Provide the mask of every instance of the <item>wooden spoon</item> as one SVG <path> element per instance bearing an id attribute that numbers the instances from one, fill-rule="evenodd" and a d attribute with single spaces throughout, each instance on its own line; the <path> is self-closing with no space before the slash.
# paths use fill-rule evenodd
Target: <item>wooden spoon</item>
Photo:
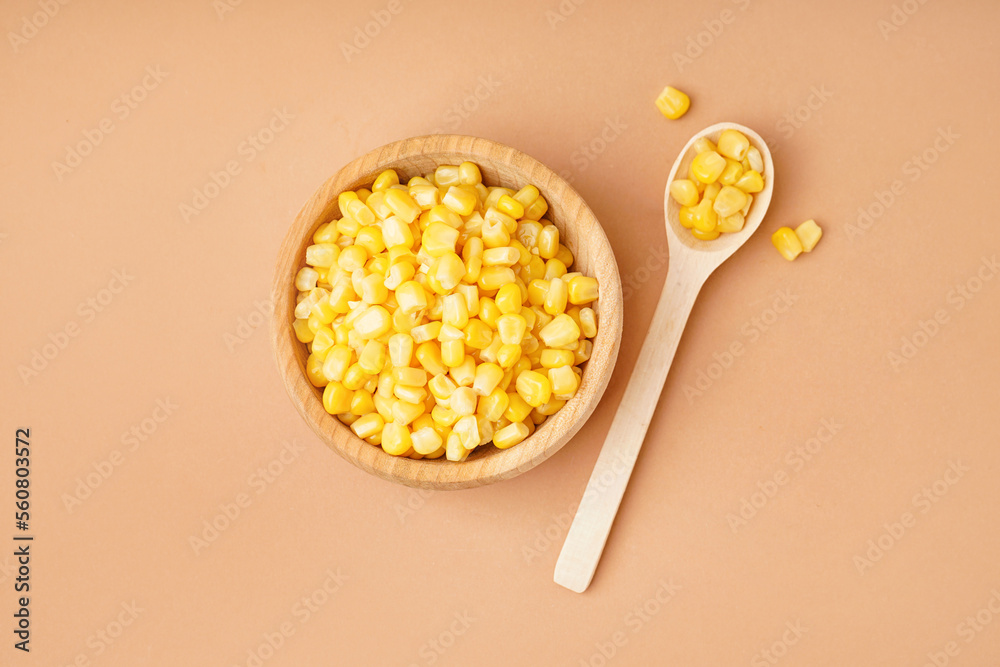
<path id="1" fill-rule="evenodd" d="M 639 356 L 556 565 L 553 581 L 575 592 L 584 592 L 592 579 L 679 343 L 685 325 L 700 289 L 711 273 L 745 243 L 760 225 L 770 202 L 774 180 L 771 156 L 766 144 L 758 134 L 743 125 L 726 122 L 713 125 L 696 134 L 686 145 L 671 169 L 665 193 L 665 218 L 670 260 L 665 285 Z M 760 152 L 764 161 L 764 189 L 754 196 L 742 231 L 723 235 L 712 241 L 698 240 L 678 222 L 679 204 L 669 195 L 669 185 L 679 173 L 685 179 L 694 154 L 692 147 L 697 139 L 704 136 L 715 142 L 724 129 L 734 129 L 743 133 Z"/>

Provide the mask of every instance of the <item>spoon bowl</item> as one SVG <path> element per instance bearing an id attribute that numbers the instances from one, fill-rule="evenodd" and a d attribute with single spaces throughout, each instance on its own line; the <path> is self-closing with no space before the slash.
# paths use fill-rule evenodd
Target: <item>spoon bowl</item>
<path id="1" fill-rule="evenodd" d="M 557 562 L 554 577 L 555 582 L 575 592 L 584 592 L 591 582 L 678 346 L 685 325 L 700 289 L 711 273 L 747 241 L 760 225 L 770 203 L 774 177 L 770 151 L 761 137 L 749 128 L 734 123 L 724 122 L 713 125 L 696 134 L 684 147 L 670 171 L 665 192 L 665 222 L 670 256 L 666 282 L 634 369 Z M 704 136 L 716 143 L 722 130 L 733 129 L 742 132 L 761 153 L 764 163 L 764 187 L 753 199 L 742 231 L 723 234 L 709 242 L 697 239 L 679 223 L 680 205 L 669 195 L 669 185 L 679 173 L 686 174 L 694 156 L 693 143 Z"/>
<path id="2" fill-rule="evenodd" d="M 750 128 L 731 122 L 721 122 L 706 128 L 694 135 L 683 148 L 670 171 L 665 190 L 664 203 L 666 229 L 672 262 L 674 253 L 692 250 L 710 254 L 717 260 L 716 266 L 729 257 L 750 238 L 760 224 L 769 205 L 773 187 L 774 174 L 770 151 L 762 138 Z M 694 145 L 697 140 L 704 137 L 716 144 L 721 133 L 728 129 L 737 130 L 745 135 L 760 152 L 764 162 L 764 188 L 754 196 L 742 231 L 723 234 L 711 241 L 697 239 L 679 223 L 680 204 L 669 194 L 669 185 L 679 176 L 684 178 L 695 155 Z"/>

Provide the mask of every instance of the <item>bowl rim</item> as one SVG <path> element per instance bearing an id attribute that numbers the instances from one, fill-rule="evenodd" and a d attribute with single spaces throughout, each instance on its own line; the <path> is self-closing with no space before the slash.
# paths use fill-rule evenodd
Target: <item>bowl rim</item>
<path id="1" fill-rule="evenodd" d="M 507 479 L 532 469 L 561 449 L 581 428 L 597 406 L 609 382 L 617 358 L 623 326 L 621 282 L 612 247 L 592 210 L 567 181 L 547 166 L 517 149 L 483 138 L 460 135 L 426 135 L 396 141 L 374 149 L 343 166 L 309 197 L 285 233 L 273 273 L 271 332 L 273 350 L 286 391 L 303 419 L 326 445 L 358 467 L 381 478 L 417 488 L 456 489 L 476 487 Z M 291 324 L 295 302 L 294 276 L 301 264 L 315 228 L 341 213 L 336 199 L 340 192 L 368 185 L 381 170 L 391 168 L 414 170 L 398 163 L 420 159 L 446 164 L 453 158 L 474 161 L 484 173 L 484 181 L 498 181 L 486 177 L 499 164 L 536 186 L 549 203 L 563 212 L 550 220 L 562 231 L 569 228 L 567 217 L 573 220 L 572 233 L 567 231 L 566 245 L 575 251 L 576 239 L 586 235 L 592 275 L 600 274 L 601 295 L 596 307 L 600 323 L 590 359 L 586 364 L 577 394 L 521 443 L 504 451 L 491 446 L 483 454 L 475 452 L 464 462 L 396 457 L 361 439 L 322 406 L 322 389 L 314 387 L 305 374 L 306 347 L 293 335 Z"/>

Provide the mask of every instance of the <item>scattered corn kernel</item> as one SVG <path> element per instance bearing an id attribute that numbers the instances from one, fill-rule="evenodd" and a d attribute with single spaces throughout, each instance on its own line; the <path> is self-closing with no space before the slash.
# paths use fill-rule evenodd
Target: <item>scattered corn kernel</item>
<path id="1" fill-rule="evenodd" d="M 780 227 L 772 236 L 772 242 L 778 251 L 786 260 L 791 261 L 795 259 L 803 250 L 803 245 L 794 231 L 788 227 Z"/>
<path id="2" fill-rule="evenodd" d="M 690 98 L 683 92 L 675 88 L 667 86 L 654 101 L 657 107 L 666 118 L 673 119 L 678 119 L 686 113 L 690 106 Z"/>
<path id="3" fill-rule="evenodd" d="M 816 245 L 822 236 L 822 230 L 814 220 L 810 219 L 802 223 L 795 229 L 795 233 L 801 243 L 803 252 L 810 252 Z"/>

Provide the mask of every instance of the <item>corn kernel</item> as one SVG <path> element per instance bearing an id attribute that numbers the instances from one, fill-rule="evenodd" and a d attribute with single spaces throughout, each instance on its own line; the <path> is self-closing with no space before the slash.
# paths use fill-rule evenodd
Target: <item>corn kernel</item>
<path id="1" fill-rule="evenodd" d="M 682 206 L 693 206 L 699 202 L 699 193 L 697 188 L 692 181 L 685 179 L 676 179 L 670 183 L 669 190 L 672 197 Z"/>
<path id="2" fill-rule="evenodd" d="M 302 319 L 295 319 L 293 323 L 293 328 L 297 339 L 303 343 L 309 343 L 315 338 L 315 332 L 310 328 L 308 320 Z"/>
<path id="3" fill-rule="evenodd" d="M 392 186 L 399 184 L 398 174 L 392 169 L 386 169 L 377 176 L 372 186 L 372 191 L 376 192 L 388 189 Z"/>
<path id="4" fill-rule="evenodd" d="M 690 106 L 690 98 L 683 92 L 673 87 L 667 86 L 659 95 L 655 101 L 657 107 L 666 118 L 673 119 L 678 119 L 686 113 Z"/>
<path id="5" fill-rule="evenodd" d="M 525 320 L 521 315 L 512 313 L 501 315 L 497 320 L 497 328 L 502 344 L 509 344 L 514 345 L 519 344 L 527 331 L 527 325 Z"/>
<path id="6" fill-rule="evenodd" d="M 688 229 L 692 229 L 694 226 L 694 221 L 695 217 L 693 207 L 683 206 L 678 210 L 678 220 L 682 226 Z"/>
<path id="7" fill-rule="evenodd" d="M 521 345 L 515 344 L 505 344 L 500 346 L 496 353 L 496 362 L 501 368 L 506 369 L 513 367 L 521 357 L 522 353 L 522 349 Z"/>
<path id="8" fill-rule="evenodd" d="M 384 425 L 384 421 L 379 414 L 373 412 L 357 419 L 350 427 L 359 438 L 366 438 L 382 431 Z"/>
<path id="9" fill-rule="evenodd" d="M 442 361 L 444 365 L 450 368 L 458 366 L 463 363 L 466 357 L 465 350 L 465 345 L 463 340 L 451 340 L 440 343 Z"/>
<path id="10" fill-rule="evenodd" d="M 524 205 L 519 201 L 508 195 L 504 194 L 498 200 L 496 207 L 498 211 L 511 217 L 516 220 L 524 216 Z"/>
<path id="11" fill-rule="evenodd" d="M 490 393 L 479 398 L 477 412 L 491 422 L 496 422 L 502 418 L 509 405 L 510 400 L 508 394 L 498 387 Z"/>
<path id="12" fill-rule="evenodd" d="M 742 230 L 745 222 L 744 214 L 737 212 L 733 214 L 719 219 L 716 230 L 721 233 L 734 233 Z"/>
<path id="13" fill-rule="evenodd" d="M 715 151 L 706 151 L 695 156 L 691 164 L 691 171 L 694 177 L 699 181 L 707 185 L 716 181 L 725 169 L 726 165 L 725 159 Z"/>
<path id="14" fill-rule="evenodd" d="M 478 200 L 475 194 L 461 187 L 455 186 L 450 186 L 442 199 L 442 204 L 454 212 L 460 215 L 469 215 L 475 210 Z"/>
<path id="15" fill-rule="evenodd" d="M 494 391 L 504 375 L 503 369 L 499 366 L 493 363 L 481 363 L 476 369 L 472 388 L 477 395 L 484 396 L 488 395 Z"/>
<path id="16" fill-rule="evenodd" d="M 471 414 L 463 416 L 454 424 L 452 432 L 458 436 L 463 447 L 468 450 L 473 449 L 479 445 L 480 441 L 480 432 L 478 422 L 475 416 Z"/>
<path id="17" fill-rule="evenodd" d="M 427 295 L 423 287 L 416 281 L 411 280 L 402 284 L 395 292 L 396 299 L 399 307 L 404 313 L 414 313 L 426 309 L 428 305 Z"/>
<path id="18" fill-rule="evenodd" d="M 692 216 L 694 227 L 693 231 L 698 231 L 706 234 L 714 232 L 716 226 L 718 221 L 718 215 L 714 209 L 714 202 L 708 198 L 704 198 L 697 206 L 692 209 Z"/>
<path id="19" fill-rule="evenodd" d="M 553 320 L 542 328 L 538 334 L 547 347 L 554 348 L 559 348 L 571 345 L 575 345 L 580 336 L 580 329 L 570 316 L 562 313 L 555 316 Z"/>
<path id="20" fill-rule="evenodd" d="M 737 130 L 729 129 L 721 131 L 717 144 L 717 152 L 723 156 L 739 162 L 745 158 L 750 147 L 750 143 L 747 137 Z"/>
<path id="21" fill-rule="evenodd" d="M 713 240 L 719 237 L 721 233 L 717 228 L 709 232 L 705 232 L 697 228 L 693 228 L 691 231 L 693 236 L 698 239 L 707 241 L 709 240 Z"/>
<path id="22" fill-rule="evenodd" d="M 559 232 L 558 228 L 550 224 L 544 226 L 540 232 L 538 238 L 537 245 L 539 252 L 539 256 L 545 259 L 551 259 L 555 257 L 559 248 Z"/>
<path id="23" fill-rule="evenodd" d="M 323 405 L 325 410 L 331 414 L 340 414 L 350 411 L 354 393 L 346 388 L 339 382 L 330 382 L 323 391 Z"/>
<path id="24" fill-rule="evenodd" d="M 423 426 L 411 432 L 411 445 L 416 453 L 426 456 L 431 454 L 441 447 L 443 440 L 440 434 L 429 426 Z"/>
<path id="25" fill-rule="evenodd" d="M 570 280 L 568 288 L 568 299 L 571 304 L 578 305 L 588 303 L 596 300 L 599 295 L 599 286 L 598 281 L 594 278 L 583 276 L 578 276 Z"/>
<path id="26" fill-rule="evenodd" d="M 548 376 L 551 386 L 552 394 L 556 399 L 567 400 L 573 396 L 579 387 L 580 379 L 574 371 L 572 366 L 565 365 L 559 367 L 548 369 Z"/>
<path id="27" fill-rule="evenodd" d="M 794 260 L 803 250 L 802 244 L 798 237 L 792 229 L 788 227 L 780 227 L 772 236 L 772 243 L 783 257 L 789 261 Z"/>
<path id="28" fill-rule="evenodd" d="M 514 282 L 516 277 L 512 269 L 508 267 L 490 266 L 492 267 L 484 267 L 477 282 L 479 288 L 485 291 L 492 291 L 497 290 L 505 284 Z"/>
<path id="29" fill-rule="evenodd" d="M 453 290 L 459 285 L 466 273 L 466 268 L 460 257 L 455 252 L 446 252 L 435 260 L 428 273 L 428 277 L 432 277 L 439 283 L 441 288 L 444 292 L 435 289 L 436 292 L 443 294 L 447 291 Z"/>
<path id="30" fill-rule="evenodd" d="M 421 212 L 421 208 L 406 191 L 401 189 L 390 188 L 385 190 L 384 199 L 385 204 L 391 212 L 404 222 L 410 224 L 420 216 Z"/>
<path id="31" fill-rule="evenodd" d="M 720 218 L 724 218 L 737 213 L 742 209 L 746 202 L 747 195 L 741 190 L 733 186 L 728 185 L 723 187 L 714 199 L 713 208 Z"/>
<path id="32" fill-rule="evenodd" d="M 521 257 L 520 251 L 513 247 L 508 246 L 504 247 L 498 247 L 485 250 L 482 257 L 483 266 L 501 266 L 510 267 L 518 263 Z"/>
<path id="33" fill-rule="evenodd" d="M 580 310 L 580 321 L 579 325 L 581 330 L 582 335 L 586 338 L 592 338 L 596 336 L 597 332 L 597 318 L 596 313 L 592 308 L 586 307 Z"/>
<path id="34" fill-rule="evenodd" d="M 399 456 L 403 454 L 411 448 L 412 444 L 410 430 L 403 424 L 390 422 L 384 425 L 382 432 L 381 446 L 385 452 L 392 455 Z"/>
<path id="35" fill-rule="evenodd" d="M 733 160 L 727 159 L 727 163 L 725 168 L 719 177 L 718 182 L 723 185 L 734 185 L 743 174 L 743 170 L 742 165 L 738 162 Z"/>
<path id="36" fill-rule="evenodd" d="M 480 350 L 486 348 L 492 340 L 492 330 L 488 325 L 479 319 L 471 319 L 464 330 L 466 345 L 475 350 Z"/>
<path id="37" fill-rule="evenodd" d="M 554 316 L 565 311 L 568 299 L 568 288 L 566 282 L 560 279 L 553 279 L 548 282 L 548 287 L 543 305 L 545 312 Z"/>
<path id="38" fill-rule="evenodd" d="M 459 230 L 441 222 L 432 222 L 423 233 L 421 237 L 422 248 L 433 257 L 440 257 L 449 252 L 454 253 L 459 236 Z"/>
<path id="39" fill-rule="evenodd" d="M 370 375 L 376 375 L 383 369 L 387 357 L 386 346 L 375 340 L 368 340 L 359 356 L 358 363 L 363 371 Z"/>
<path id="40" fill-rule="evenodd" d="M 802 223 L 795 229 L 795 233 L 801 244 L 804 252 L 810 252 L 816 245 L 822 236 L 822 231 L 815 221 L 811 219 Z"/>
<path id="41" fill-rule="evenodd" d="M 763 178 L 759 172 L 752 170 L 745 172 L 737 181 L 734 185 L 745 193 L 759 193 L 763 188 Z"/>
<path id="42" fill-rule="evenodd" d="M 516 391 L 524 400 L 529 405 L 533 407 L 537 407 L 547 402 L 551 396 L 551 385 L 548 378 L 544 375 L 535 371 L 528 370 L 520 373 L 515 382 Z"/>
<path id="43" fill-rule="evenodd" d="M 525 207 L 524 218 L 530 220 L 539 220 L 548 212 L 548 204 L 544 197 L 539 195 L 535 200 Z"/>
<path id="44" fill-rule="evenodd" d="M 418 361 L 425 370 L 432 375 L 436 375 L 442 373 L 446 373 L 449 369 L 443 364 L 440 348 L 436 342 L 432 341 L 427 341 L 419 345 L 416 350 L 415 354 Z"/>

